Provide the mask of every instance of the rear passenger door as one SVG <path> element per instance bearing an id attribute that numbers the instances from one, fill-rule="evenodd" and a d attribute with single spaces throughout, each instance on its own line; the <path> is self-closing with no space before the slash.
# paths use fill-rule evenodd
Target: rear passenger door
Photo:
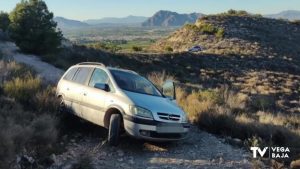
<path id="1" fill-rule="evenodd" d="M 74 67 L 72 68 L 71 68 L 63 78 L 64 82 L 63 81 L 63 85 L 61 85 L 60 93 L 64 94 L 63 95 L 64 100 L 64 104 L 68 107 L 66 108 L 71 108 L 72 103 L 73 99 L 73 94 L 70 89 L 72 85 L 74 76 L 78 69 L 78 67 Z"/>
<path id="2" fill-rule="evenodd" d="M 82 101 L 84 95 L 85 95 L 84 90 L 87 86 L 87 82 L 89 78 L 93 68 L 89 67 L 80 67 L 75 75 L 73 79 L 73 83 L 70 85 L 70 89 L 69 89 L 72 94 L 72 103 L 71 107 L 75 114 L 81 117 L 83 117 L 82 114 L 82 105 L 81 101 Z"/>

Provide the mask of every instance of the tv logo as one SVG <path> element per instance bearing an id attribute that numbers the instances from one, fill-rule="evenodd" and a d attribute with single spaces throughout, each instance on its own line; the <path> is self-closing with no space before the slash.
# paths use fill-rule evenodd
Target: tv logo
<path id="1" fill-rule="evenodd" d="M 268 147 L 266 147 L 262 150 L 258 147 L 251 147 L 250 149 L 253 153 L 253 158 L 257 158 L 257 151 L 261 157 L 265 157 L 264 156 L 268 149 Z"/>
<path id="2" fill-rule="evenodd" d="M 253 158 L 257 158 L 258 154 L 261 157 L 266 157 L 274 159 L 290 158 L 289 157 L 289 155 L 290 151 L 288 147 L 265 147 L 262 149 L 258 147 L 250 147 L 250 151 L 251 150 L 253 154 Z M 268 155 L 265 154 L 268 152 Z"/>

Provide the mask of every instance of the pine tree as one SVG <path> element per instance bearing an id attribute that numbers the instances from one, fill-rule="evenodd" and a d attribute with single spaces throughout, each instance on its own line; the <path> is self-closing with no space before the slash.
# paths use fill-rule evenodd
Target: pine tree
<path id="1" fill-rule="evenodd" d="M 23 0 L 19 3 L 18 3 L 10 15 L 11 24 L 10 25 L 9 31 L 11 39 L 15 41 L 16 45 L 24 52 L 36 54 L 45 54 L 54 52 L 60 46 L 62 37 L 62 32 L 56 29 L 57 23 L 53 19 L 53 13 L 49 12 L 48 8 L 44 1 L 40 0 Z"/>

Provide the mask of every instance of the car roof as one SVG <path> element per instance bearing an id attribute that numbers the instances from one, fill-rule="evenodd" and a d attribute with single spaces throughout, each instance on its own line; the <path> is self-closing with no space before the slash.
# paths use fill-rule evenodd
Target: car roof
<path id="1" fill-rule="evenodd" d="M 97 62 L 82 62 L 80 63 L 79 63 L 73 66 L 80 67 L 82 66 L 87 67 L 94 67 L 107 68 L 109 70 L 114 70 L 126 72 L 135 74 L 139 74 L 134 71 L 126 69 L 119 68 L 113 67 L 106 67 L 103 63 Z"/>

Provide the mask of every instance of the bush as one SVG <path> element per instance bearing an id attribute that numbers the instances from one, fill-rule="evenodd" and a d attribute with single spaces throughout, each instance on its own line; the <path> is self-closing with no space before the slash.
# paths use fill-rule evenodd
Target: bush
<path id="1" fill-rule="evenodd" d="M 275 107 L 276 106 L 275 99 L 273 96 L 263 95 L 255 95 L 257 96 L 252 96 L 250 102 L 250 107 L 256 111 L 261 110 L 273 110 Z"/>
<path id="2" fill-rule="evenodd" d="M 144 50 L 141 48 L 143 47 L 136 46 L 132 46 L 132 50 L 136 52 Z"/>
<path id="3" fill-rule="evenodd" d="M 87 47 L 95 49 L 98 49 L 107 51 L 115 53 L 116 52 L 122 49 L 122 48 L 117 45 L 113 43 L 91 43 L 93 44 L 88 44 Z"/>
<path id="4" fill-rule="evenodd" d="M 199 27 L 202 33 L 203 32 L 205 34 L 211 34 L 212 35 L 216 33 L 217 32 L 217 28 L 215 27 L 211 24 L 201 24 Z"/>
<path id="5" fill-rule="evenodd" d="M 60 100 L 56 97 L 55 92 L 56 92 L 54 87 L 48 86 L 47 88 L 43 90 L 38 92 L 35 96 L 34 99 L 35 109 L 40 112 L 45 112 L 56 113 L 59 108 Z"/>
<path id="6" fill-rule="evenodd" d="M 26 77 L 28 78 L 22 79 L 18 77 L 12 80 L 5 83 L 4 84 L 4 93 L 10 97 L 14 98 L 15 99 L 23 104 L 27 106 L 32 106 L 33 99 L 35 95 L 41 88 L 41 80 L 30 75 L 30 76 Z"/>
<path id="7" fill-rule="evenodd" d="M 300 20 L 293 20 L 295 21 L 291 21 L 291 23 L 296 25 L 300 25 Z"/>
<path id="8" fill-rule="evenodd" d="M 226 31 L 222 28 L 217 27 L 212 24 L 204 22 L 206 21 L 202 19 L 200 19 L 202 20 L 198 22 L 197 25 L 193 24 L 187 24 L 186 23 L 185 28 L 193 30 L 193 31 L 203 33 L 203 34 L 214 35 L 218 38 L 222 38 L 224 36 L 225 32 Z"/>
<path id="9" fill-rule="evenodd" d="M 243 16 L 249 15 L 250 14 L 246 11 L 242 10 L 236 10 L 230 9 L 226 14 L 230 15 Z"/>
<path id="10" fill-rule="evenodd" d="M 225 33 L 225 30 L 223 28 L 219 28 L 215 34 L 216 37 L 219 38 L 223 38 Z"/>
<path id="11" fill-rule="evenodd" d="M 168 45 L 165 49 L 165 51 L 169 52 L 173 52 L 173 48 L 169 46 Z"/>
<path id="12" fill-rule="evenodd" d="M 53 153 L 57 151 L 55 148 L 58 134 L 57 126 L 58 122 L 54 115 L 57 109 L 58 103 L 55 97 L 53 88 L 49 87 L 44 89 L 39 78 L 35 77 L 28 67 L 11 62 L 8 63 L 1 60 L 0 76 L 4 77 L 5 81 L 3 84 L 4 95 L 0 92 L 0 168 L 10 168 L 11 163 L 15 160 L 17 155 L 19 156 L 26 155 L 35 159 L 35 164 L 43 163 L 43 160 Z M 36 168 L 35 166 L 29 166 L 29 168 Z M 24 111 L 23 106 L 28 109 Z M 7 98 L 6 96 L 10 96 L 12 98 Z M 2 87 L 0 83 L 0 88 Z"/>
<path id="13" fill-rule="evenodd" d="M 56 30 L 57 25 L 53 18 L 53 13 L 49 12 L 47 6 L 44 1 L 40 0 L 24 0 L 17 4 L 13 11 L 11 12 L 10 17 L 11 23 L 9 29 L 10 37 L 22 51 L 30 53 L 39 54 L 44 54 L 51 53 L 57 50 L 61 43 L 62 37 L 62 33 Z"/>

